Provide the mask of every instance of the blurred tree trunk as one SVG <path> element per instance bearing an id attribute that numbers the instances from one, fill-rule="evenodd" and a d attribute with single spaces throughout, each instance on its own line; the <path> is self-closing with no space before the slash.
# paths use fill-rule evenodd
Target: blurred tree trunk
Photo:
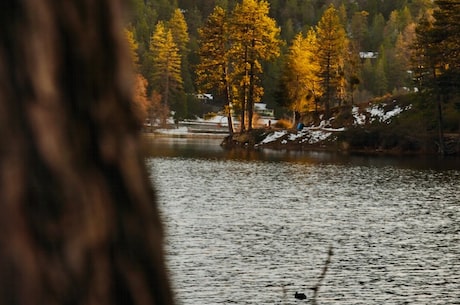
<path id="1" fill-rule="evenodd" d="M 54 0 L 26 1 L 4 0 L 0 6 L 0 298 L 0 304 L 173 304 L 164 264 L 162 245 L 163 235 L 151 185 L 139 147 L 139 124 L 133 113 L 131 64 L 121 25 L 123 7 L 119 0 Z"/>

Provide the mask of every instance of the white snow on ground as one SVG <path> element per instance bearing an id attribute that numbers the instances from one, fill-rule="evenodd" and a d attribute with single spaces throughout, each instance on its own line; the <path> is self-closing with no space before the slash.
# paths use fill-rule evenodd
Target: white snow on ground
<path id="1" fill-rule="evenodd" d="M 288 133 L 287 132 L 286 130 L 281 130 L 283 131 L 276 131 L 273 133 L 267 136 L 260 144 L 264 144 L 275 141 Z"/>
<path id="2" fill-rule="evenodd" d="M 380 104 L 374 105 L 366 108 L 364 112 L 360 112 L 357 106 L 352 107 L 352 112 L 354 119 L 354 125 L 361 125 L 365 124 L 366 120 L 366 113 L 368 114 L 370 122 L 378 121 L 384 123 L 390 123 L 392 118 L 398 115 L 404 111 L 410 110 L 412 107 L 412 105 L 406 106 L 405 108 L 401 108 L 398 104 L 392 110 L 385 112 L 384 108 L 387 104 Z"/>
<path id="3" fill-rule="evenodd" d="M 304 136 L 306 134 L 303 132 L 297 132 L 299 133 L 294 134 L 296 133 L 289 134 L 289 138 L 288 136 L 289 141 L 294 141 L 299 138 Z"/>
<path id="4" fill-rule="evenodd" d="M 310 131 L 308 137 L 305 137 L 302 141 L 302 143 L 307 142 L 307 140 L 309 144 L 319 143 L 318 142 L 325 140 L 330 136 L 331 136 L 332 132 L 328 132 L 321 130 L 313 130 L 315 131 Z"/>
<path id="5" fill-rule="evenodd" d="M 385 113 L 383 109 L 378 106 L 373 106 L 375 107 L 368 108 L 366 109 L 368 113 L 370 113 L 371 118 L 370 121 L 372 122 L 377 119 L 378 120 L 381 122 L 382 122 L 385 115 Z"/>
<path id="6" fill-rule="evenodd" d="M 343 127 L 339 128 L 322 128 L 323 131 L 336 132 L 345 131 L 345 128 Z"/>
<path id="7" fill-rule="evenodd" d="M 346 128 L 329 128 L 331 119 L 329 120 L 322 120 L 319 126 L 315 126 L 305 127 L 301 130 L 294 133 L 289 133 L 285 130 L 281 131 L 275 131 L 267 136 L 260 144 L 265 144 L 276 141 L 287 134 L 289 135 L 280 142 L 285 145 L 289 142 L 297 141 L 304 143 L 314 144 L 326 140 L 332 135 L 337 132 L 343 132 Z M 355 106 L 352 109 L 352 114 L 354 118 L 354 125 L 364 125 L 368 117 L 371 123 L 376 120 L 385 123 L 390 123 L 392 118 L 403 112 L 411 109 L 411 105 L 402 108 L 397 105 L 391 110 L 385 112 L 384 108 L 386 104 L 381 104 L 368 107 L 361 113 L 359 107 Z"/>
<path id="8" fill-rule="evenodd" d="M 343 131 L 344 128 L 335 129 L 331 128 L 327 128 L 319 129 L 316 127 L 311 128 L 307 127 L 302 130 L 295 133 L 290 133 L 287 138 L 282 140 L 281 143 L 285 144 L 301 139 L 300 142 L 303 143 L 308 142 L 309 144 L 313 144 L 325 140 L 332 135 L 333 132 Z M 267 136 L 260 144 L 266 144 L 277 140 L 284 136 L 289 132 L 285 131 L 275 131 Z"/>
<path id="9" fill-rule="evenodd" d="M 366 116 L 364 114 L 360 113 L 359 112 L 359 107 L 355 106 L 352 109 L 352 114 L 354 118 L 354 125 L 364 125 L 366 120 Z"/>
<path id="10" fill-rule="evenodd" d="M 334 119 L 332 118 L 328 120 L 322 120 L 318 126 L 304 127 L 302 130 L 292 133 L 285 130 L 275 131 L 269 134 L 260 144 L 265 144 L 276 141 L 287 135 L 287 137 L 280 142 L 284 144 L 295 141 L 305 143 L 314 144 L 325 140 L 335 133 L 344 131 L 346 128 L 329 128 L 330 122 Z M 412 104 L 403 108 L 397 105 L 393 109 L 386 112 L 384 111 L 385 104 L 379 104 L 370 106 L 361 111 L 359 107 L 355 106 L 352 109 L 352 114 L 354 118 L 354 125 L 365 125 L 367 118 L 370 122 L 377 121 L 385 123 L 390 123 L 392 118 L 403 112 L 412 109 Z M 176 135 L 187 134 L 188 130 L 187 127 L 178 127 L 180 128 L 164 129 L 157 129 L 156 132 L 164 134 Z M 227 123 L 227 117 L 218 115 L 208 120 L 198 119 L 195 121 L 219 123 L 226 127 Z"/>
<path id="11" fill-rule="evenodd" d="M 388 121 L 389 120 L 393 117 L 401 113 L 402 113 L 403 110 L 398 106 L 397 106 L 392 110 L 387 112 L 382 116 L 380 120 L 384 122 Z"/>

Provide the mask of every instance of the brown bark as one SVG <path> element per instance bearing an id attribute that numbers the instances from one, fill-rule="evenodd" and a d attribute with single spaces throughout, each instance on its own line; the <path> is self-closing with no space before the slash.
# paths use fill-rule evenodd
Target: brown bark
<path id="1" fill-rule="evenodd" d="M 223 71 L 225 86 L 225 94 L 227 109 L 227 117 L 229 132 L 230 137 L 232 137 L 234 133 L 233 119 L 232 114 L 233 116 L 232 109 L 232 99 L 229 81 L 228 71 L 227 67 L 223 66 Z"/>
<path id="2" fill-rule="evenodd" d="M 119 0 L 3 0 L 0 8 L 0 304 L 173 304 L 164 265 L 162 245 L 163 235 L 151 185 L 140 151 L 138 131 L 139 127 L 132 110 L 132 77 L 129 52 L 125 47 L 120 14 L 123 9 Z"/>

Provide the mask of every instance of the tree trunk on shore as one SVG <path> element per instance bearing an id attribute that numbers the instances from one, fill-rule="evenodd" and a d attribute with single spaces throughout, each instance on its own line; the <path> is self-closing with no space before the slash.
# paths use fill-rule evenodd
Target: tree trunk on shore
<path id="1" fill-rule="evenodd" d="M 432 72 L 435 86 L 435 92 L 437 107 L 437 111 L 438 133 L 438 150 L 439 154 L 444 155 L 446 154 L 446 151 L 444 137 L 444 128 L 442 106 L 441 95 L 437 77 L 436 72 L 436 68 L 433 68 Z"/>
<path id="2" fill-rule="evenodd" d="M 232 98 L 229 80 L 228 71 L 227 67 L 224 67 L 224 72 L 225 78 L 224 76 L 225 84 L 225 93 L 227 108 L 227 118 L 229 131 L 229 135 L 233 137 L 234 131 L 234 127 L 233 123 L 232 110 L 233 107 L 232 102 Z"/>
<path id="3" fill-rule="evenodd" d="M 248 131 L 251 131 L 253 128 L 254 107 L 255 75 L 255 62 L 254 55 L 255 43 L 255 39 L 253 38 L 251 42 L 251 50 L 252 50 L 249 63 L 250 64 L 249 77 L 248 104 L 247 102 L 248 120 Z"/>
<path id="4" fill-rule="evenodd" d="M 22 1 L 4 0 L 0 13 L 0 158 L 0 303 L 29 305 L 38 304 L 157 304 L 173 304 L 163 259 L 163 234 L 151 184 L 140 150 L 138 131 L 140 127 L 133 114 L 132 103 L 132 77 L 129 52 L 125 47 L 121 21 L 123 8 L 120 0 L 56 0 Z"/>

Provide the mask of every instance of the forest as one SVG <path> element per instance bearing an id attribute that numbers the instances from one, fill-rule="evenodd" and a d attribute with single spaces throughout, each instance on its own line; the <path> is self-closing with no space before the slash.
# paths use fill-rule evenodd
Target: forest
<path id="1" fill-rule="evenodd" d="M 399 0 L 395 1 L 365 0 L 243 0 L 239 1 L 223 0 L 132 0 L 132 12 L 127 30 L 138 75 L 138 98 L 143 112 L 155 113 L 156 118 L 168 116 L 170 109 L 174 112 L 176 120 L 203 115 L 203 103 L 198 94 L 209 94 L 213 96 L 213 103 L 219 105 L 229 116 L 238 114 L 242 121 L 241 130 L 252 129 L 253 103 L 262 101 L 275 110 L 278 118 L 320 111 L 329 117 L 333 108 L 364 103 L 377 99 L 404 96 L 416 102 L 417 115 L 426 120 L 429 129 L 439 134 L 441 145 L 444 131 L 458 132 L 460 125 L 459 78 L 460 0 Z"/>

